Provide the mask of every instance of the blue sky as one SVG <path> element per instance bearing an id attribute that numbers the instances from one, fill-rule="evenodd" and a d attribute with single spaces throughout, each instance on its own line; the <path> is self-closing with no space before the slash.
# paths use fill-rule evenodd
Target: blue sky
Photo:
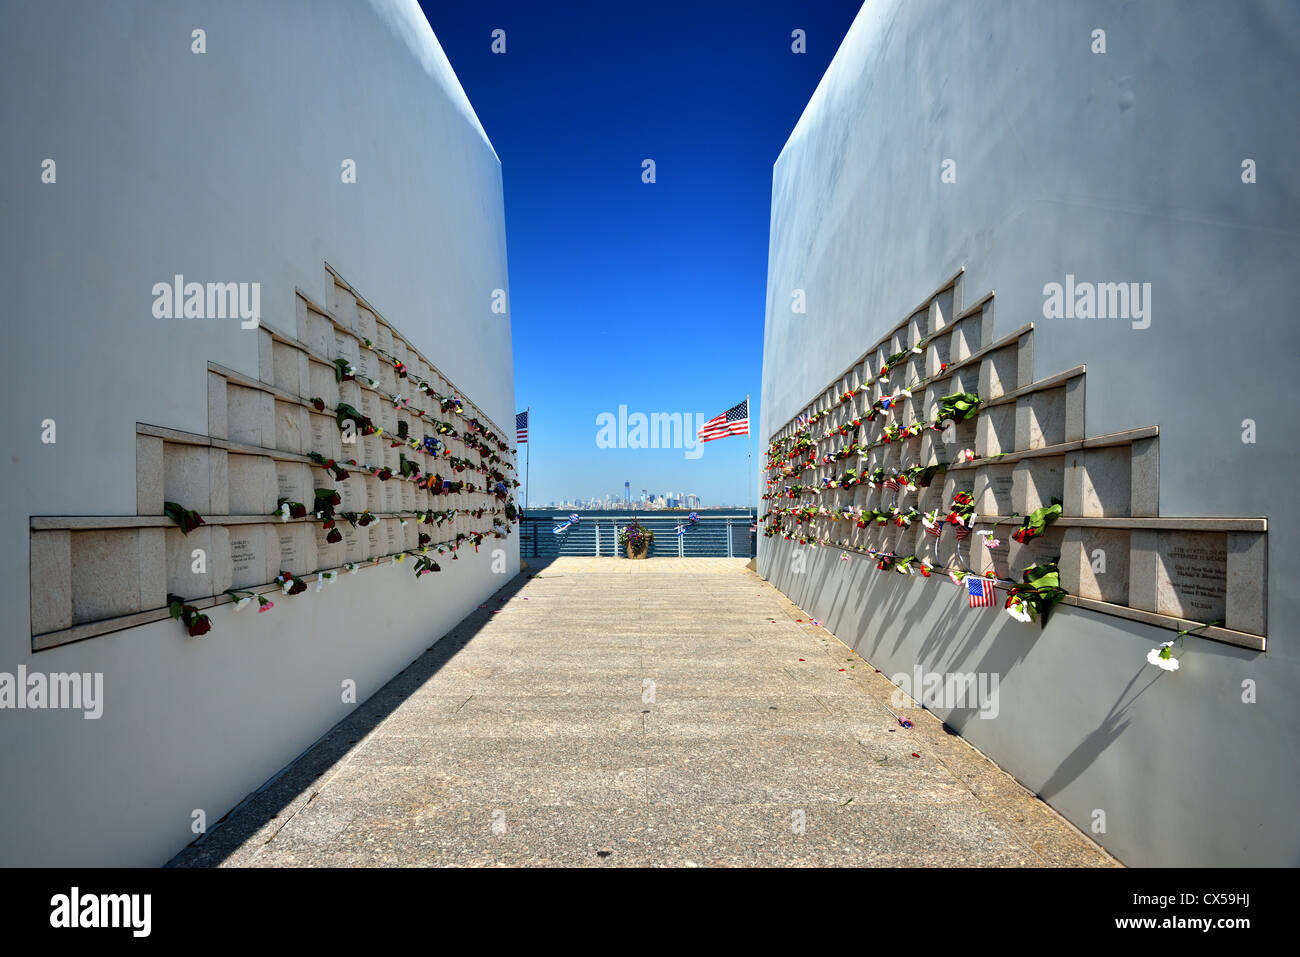
<path id="1" fill-rule="evenodd" d="M 752 420 L 759 408 L 772 165 L 857 12 L 860 0 L 751 3 L 458 3 L 422 0 L 423 9 L 503 164 L 517 404 L 532 407 L 530 504 L 620 492 L 625 480 L 654 492 L 695 492 L 707 504 L 741 504 L 747 493 L 746 438 L 708 442 L 695 460 L 680 449 L 598 448 L 596 440 L 599 414 L 677 412 L 715 416 L 750 395 Z M 492 30 L 506 31 L 506 54 L 491 53 Z M 642 160 L 656 161 L 656 183 L 642 183 Z M 807 53 L 793 54 L 791 32 L 806 32 Z"/>

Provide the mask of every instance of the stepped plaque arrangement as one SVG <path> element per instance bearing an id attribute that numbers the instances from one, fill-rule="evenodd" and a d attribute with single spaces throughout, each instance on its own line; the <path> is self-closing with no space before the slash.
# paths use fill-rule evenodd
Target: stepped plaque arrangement
<path id="1" fill-rule="evenodd" d="M 879 570 L 954 582 L 970 592 L 972 606 L 996 604 L 1021 621 L 1044 621 L 1058 602 L 1260 650 L 1265 647 L 1267 522 L 1264 518 L 1163 517 L 1159 511 L 1158 425 L 1094 437 L 1085 434 L 1085 369 L 1082 365 L 1034 379 L 1032 322 L 995 341 L 992 292 L 963 307 L 961 272 L 942 287 L 770 437 L 764 520 L 766 538 L 870 557 Z"/>
<path id="2" fill-rule="evenodd" d="M 205 610 L 228 602 L 240 609 L 255 599 L 261 612 L 275 607 L 268 594 L 296 595 L 381 564 L 405 563 L 417 578 L 441 570 L 437 559 L 509 535 L 517 520 L 514 452 L 500 429 L 331 270 L 334 282 L 328 309 L 297 293 L 296 336 L 262 325 L 255 333 L 259 338 L 259 374 L 255 379 L 210 362 L 206 373 L 208 431 L 200 435 L 141 423 L 136 428 L 136 516 L 31 518 L 32 649 L 39 650 L 165 618 L 177 617 L 195 637 L 212 628 Z"/>

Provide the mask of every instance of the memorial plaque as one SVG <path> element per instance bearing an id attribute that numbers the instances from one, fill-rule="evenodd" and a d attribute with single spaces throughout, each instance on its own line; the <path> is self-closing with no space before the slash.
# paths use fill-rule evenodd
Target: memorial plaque
<path id="1" fill-rule="evenodd" d="M 277 526 L 277 536 L 280 547 L 280 562 L 281 570 L 286 570 L 295 575 L 307 574 L 315 569 L 314 525 L 305 523 L 292 524 Z"/>
<path id="2" fill-rule="evenodd" d="M 349 329 L 355 329 L 357 322 L 357 303 L 355 295 L 341 285 L 336 284 L 333 288 L 334 303 L 333 310 L 340 322 Z"/>
<path id="3" fill-rule="evenodd" d="M 1016 403 L 1016 448 L 1021 451 L 1062 443 L 1065 439 L 1065 386 L 1031 393 L 1019 398 Z"/>
<path id="4" fill-rule="evenodd" d="M 311 470 L 306 464 L 289 462 L 276 462 L 277 490 L 277 497 L 300 503 L 310 509 L 314 502 L 314 490 L 312 485 Z"/>
<path id="5" fill-rule="evenodd" d="M 374 379 L 378 380 L 380 376 L 378 357 L 371 349 L 360 347 L 358 351 L 358 356 L 356 367 L 359 378 Z"/>
<path id="6" fill-rule="evenodd" d="M 940 366 L 949 362 L 949 337 L 941 337 L 931 342 L 926 352 L 926 375 L 930 376 L 938 374 Z"/>
<path id="7" fill-rule="evenodd" d="M 1064 498 L 1065 476 L 1065 456 L 1050 457 L 1025 459 L 1015 464 L 1013 471 L 1014 479 L 1011 500 L 1012 509 L 1016 514 L 1027 515 L 1037 509 L 1051 504 L 1052 499 L 1060 501 Z"/>
<path id="8" fill-rule="evenodd" d="M 1036 565 L 1047 563 L 1059 563 L 1062 549 L 1064 531 L 1063 527 L 1048 527 L 1043 533 L 1024 544 L 1010 542 L 1010 577 L 1020 581 L 1024 569 Z M 998 531 L 1005 541 L 1009 541 L 1012 534 L 1017 526 L 1001 526 Z"/>
<path id="9" fill-rule="evenodd" d="M 180 503 L 203 514 L 210 513 L 212 504 L 211 449 L 206 447 L 166 442 L 163 446 L 162 464 L 163 468 L 163 496 L 165 500 Z"/>
<path id="10" fill-rule="evenodd" d="M 106 529 L 75 532 L 70 535 L 69 552 L 70 571 L 67 586 L 70 590 L 71 623 L 75 624 L 108 618 L 140 611 L 141 580 L 140 535 L 138 529 Z M 179 529 L 167 529 L 166 560 L 168 564 L 167 580 L 170 586 L 178 578 L 171 568 L 178 562 L 183 536 Z M 184 568 L 187 573 L 190 566 L 186 562 Z M 66 615 L 66 607 L 59 610 Z"/>
<path id="11" fill-rule="evenodd" d="M 395 519 L 389 519 L 383 521 L 384 531 L 385 554 L 391 555 L 403 550 L 403 533 L 400 523 Z"/>
<path id="12" fill-rule="evenodd" d="M 316 536 L 316 556 L 315 563 L 316 569 L 329 569 L 341 565 L 344 559 L 344 547 L 342 542 L 332 543 L 326 541 L 331 530 L 325 529 L 322 524 L 315 524 Z M 343 524 L 347 524 L 344 519 Z"/>
<path id="13" fill-rule="evenodd" d="M 336 511 L 351 512 L 362 512 L 367 506 L 365 478 L 355 473 L 349 473 L 348 479 L 336 484 L 341 498 L 341 504 L 336 507 Z"/>
<path id="14" fill-rule="evenodd" d="M 166 528 L 165 549 L 167 569 L 167 591 L 185 598 L 199 598 L 218 594 L 230 585 L 229 535 L 225 526 L 209 525 L 198 528 L 186 536 L 178 529 Z M 201 571 L 196 571 L 196 550 L 201 550 L 204 557 Z M 76 554 L 74 549 L 74 580 L 77 573 Z"/>
<path id="15" fill-rule="evenodd" d="M 228 529 L 232 567 L 232 588 L 249 588 L 265 584 L 269 581 L 267 570 L 265 543 L 266 526 L 258 525 L 233 526 Z"/>
<path id="16" fill-rule="evenodd" d="M 359 364 L 358 344 L 355 338 L 336 328 L 333 337 L 333 351 L 330 359 L 344 358 L 350 361 L 355 368 Z"/>
<path id="17" fill-rule="evenodd" d="M 275 401 L 275 447 L 279 450 L 300 453 L 304 453 L 304 431 L 306 410 L 298 404 L 281 401 Z"/>
<path id="18" fill-rule="evenodd" d="M 311 351 L 321 356 L 330 356 L 334 335 L 334 325 L 328 317 L 309 309 L 306 315 L 306 334 L 302 338 Z"/>
<path id="19" fill-rule="evenodd" d="M 975 417 L 975 433 L 973 441 L 964 445 L 958 441 L 952 451 L 954 455 L 961 449 L 974 449 L 976 454 L 982 458 L 986 456 L 1015 451 L 1016 443 L 1016 407 L 1010 404 L 994 406 L 985 410 Z"/>
<path id="20" fill-rule="evenodd" d="M 367 557 L 368 537 L 363 531 L 344 521 L 339 524 L 343 535 L 343 545 L 345 560 L 349 562 L 361 562 Z"/>
<path id="21" fill-rule="evenodd" d="M 276 421 L 273 395 L 269 393 L 228 383 L 227 388 L 227 429 L 230 441 L 266 448 L 274 448 Z"/>
<path id="22" fill-rule="evenodd" d="M 980 467 L 976 479 L 976 487 L 980 494 L 975 495 L 977 514 L 1004 516 L 1013 514 L 1012 496 L 1014 479 L 1012 465 Z"/>
<path id="23" fill-rule="evenodd" d="M 1130 533 L 1128 529 L 1112 529 L 1075 527 L 1065 529 L 1061 564 L 1062 587 L 1083 597 L 1119 605 L 1129 605 L 1130 551 Z"/>
<path id="24" fill-rule="evenodd" d="M 286 343 L 274 341 L 272 346 L 273 356 L 273 380 L 276 387 L 294 394 L 301 394 L 309 384 L 303 381 L 301 360 L 303 355 L 299 349 Z"/>
<path id="25" fill-rule="evenodd" d="M 309 451 L 314 451 L 328 458 L 338 459 L 341 453 L 340 434 L 337 424 L 333 418 L 326 415 L 310 413 L 309 417 Z"/>
<path id="26" fill-rule="evenodd" d="M 1071 453 L 1068 457 L 1066 491 L 1064 503 L 1069 514 L 1090 517 L 1125 517 L 1131 513 L 1131 481 L 1133 472 L 1130 447 L 1125 445 L 1107 448 L 1087 449 Z"/>
<path id="27" fill-rule="evenodd" d="M 298 546 L 299 536 L 294 527 L 278 529 L 277 535 L 280 545 L 281 564 L 284 569 L 291 569 L 299 564 L 301 560 L 301 553 Z"/>
<path id="28" fill-rule="evenodd" d="M 230 455 L 228 461 L 229 505 L 231 515 L 267 515 L 275 511 L 278 484 L 274 461 L 268 457 L 254 456 Z"/>
<path id="29" fill-rule="evenodd" d="M 357 310 L 357 320 L 356 331 L 361 338 L 366 338 L 373 341 L 376 336 L 377 328 L 376 317 L 371 311 L 363 306 L 358 305 Z"/>
<path id="30" fill-rule="evenodd" d="M 980 363 L 980 380 L 979 389 L 965 391 L 976 391 L 986 401 L 1017 389 L 1018 356 L 1018 344 L 1013 344 L 998 349 L 986 355 Z"/>
<path id="31" fill-rule="evenodd" d="M 378 393 L 370 389 L 365 389 L 362 393 L 361 411 L 377 426 L 382 426 L 384 417 Z"/>
<path id="32" fill-rule="evenodd" d="M 1159 538 L 1159 561 L 1161 572 L 1158 584 L 1158 612 L 1196 621 L 1205 621 L 1224 618 L 1226 604 L 1227 552 L 1225 533 L 1205 532 L 1165 532 Z"/>
<path id="33" fill-rule="evenodd" d="M 383 465 L 383 448 L 386 443 L 382 436 L 375 434 L 359 438 L 356 448 L 358 462 L 376 469 Z"/>

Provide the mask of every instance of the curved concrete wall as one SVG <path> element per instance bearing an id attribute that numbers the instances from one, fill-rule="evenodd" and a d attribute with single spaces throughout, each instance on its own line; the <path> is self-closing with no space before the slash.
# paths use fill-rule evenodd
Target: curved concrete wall
<path id="1" fill-rule="evenodd" d="M 996 288 L 995 340 L 1033 320 L 1035 379 L 1087 363 L 1087 435 L 1160 426 L 1160 514 L 1170 516 L 1267 516 L 1270 559 L 1267 654 L 1189 638 L 1181 672 L 1165 675 L 1144 663 L 1147 651 L 1174 633 L 1075 608 L 1061 608 L 1043 633 L 998 614 L 968 611 L 933 582 L 878 575 L 868 563 L 815 552 L 803 574 L 794 573 L 791 543 L 760 539 L 760 570 L 887 674 L 923 670 L 1002 672 L 1001 712 L 993 721 L 954 711 L 945 715 L 964 735 L 1087 831 L 1103 809 L 1108 829 L 1096 838 L 1127 864 L 1295 864 L 1300 861 L 1300 828 L 1290 811 L 1300 793 L 1300 747 L 1291 731 L 1300 713 L 1291 689 L 1300 678 L 1295 622 L 1300 608 L 1290 557 L 1300 552 L 1300 526 L 1289 503 L 1294 454 L 1289 417 L 1297 399 L 1294 265 L 1300 255 L 1300 125 L 1293 96 L 1300 57 L 1300 11 L 1292 4 L 967 2 L 872 0 L 865 5 L 774 167 L 761 437 L 781 427 L 853 360 L 963 266 L 966 302 Z M 1044 286 L 1071 274 L 1086 281 L 1150 282 L 1151 323 L 1141 330 L 1124 321 L 1044 319 Z M 806 290 L 807 314 L 790 312 L 794 289 Z M 1257 442 L 1242 443 L 1242 420 L 1256 421 Z M 1255 160 L 1258 183 L 1242 183 L 1244 159 Z M 1258 703 L 1242 703 L 1243 681 L 1256 682 Z M 1091 52 L 1095 29 L 1105 29 L 1106 53 Z M 956 183 L 940 181 L 945 159 L 955 161 Z"/>
<path id="2" fill-rule="evenodd" d="M 6 290 L 4 404 L 11 424 L 0 531 L 0 601 L 10 610 L 0 643 L 0 670 L 104 672 L 104 717 L 90 722 L 74 711 L 0 711 L 5 786 L 0 791 L 0 864 L 160 864 L 191 840 L 191 811 L 204 809 L 209 825 L 353 708 L 341 702 L 340 682 L 353 678 L 361 702 L 518 570 L 517 537 L 509 539 L 506 574 L 492 574 L 489 547 L 443 563 L 442 575 L 415 581 L 408 565 L 346 577 L 319 594 L 285 599 L 268 615 L 217 608 L 206 640 L 187 639 L 176 621 L 159 622 L 31 655 L 28 645 L 28 515 L 136 514 L 136 421 L 206 434 L 208 361 L 258 378 L 257 333 L 222 320 L 165 321 L 151 317 L 152 285 L 181 272 L 189 280 L 261 282 L 262 323 L 295 336 L 295 288 L 328 305 L 327 261 L 509 435 L 514 407 L 509 317 L 491 312 L 493 289 L 508 290 L 500 163 L 414 0 L 157 3 L 30 2 L 7 5 L 0 45 L 0 108 L 5 128 L 0 196 L 7 226 L 0 266 Z M 57 443 L 41 444 L 40 422 L 57 422 Z M 57 182 L 41 183 L 45 158 L 56 160 Z M 356 184 L 342 183 L 343 160 L 356 160 Z M 191 52 L 195 29 L 206 31 L 206 53 Z"/>

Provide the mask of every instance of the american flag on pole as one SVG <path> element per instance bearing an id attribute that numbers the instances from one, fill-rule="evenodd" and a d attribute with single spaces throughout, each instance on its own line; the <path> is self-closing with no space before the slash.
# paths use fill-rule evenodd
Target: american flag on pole
<path id="1" fill-rule="evenodd" d="M 517 444 L 523 444 L 528 442 L 528 426 L 529 410 L 522 411 L 516 414 L 516 438 Z"/>
<path id="2" fill-rule="evenodd" d="M 993 607 L 994 601 L 994 584 L 991 580 L 979 576 L 971 575 L 966 578 L 968 594 L 969 607 L 973 608 L 982 607 Z"/>
<path id="3" fill-rule="evenodd" d="M 735 435 L 747 435 L 749 431 L 748 408 L 748 398 L 739 404 L 705 423 L 698 433 L 700 443 Z"/>
<path id="4" fill-rule="evenodd" d="M 954 525 L 956 540 L 960 542 L 968 539 L 971 533 L 970 527 L 963 524 Z"/>

